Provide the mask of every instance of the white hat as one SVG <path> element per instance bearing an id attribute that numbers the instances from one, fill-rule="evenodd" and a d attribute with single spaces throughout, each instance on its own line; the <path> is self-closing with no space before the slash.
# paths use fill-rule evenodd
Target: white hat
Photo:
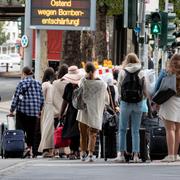
<path id="1" fill-rule="evenodd" d="M 62 79 L 67 80 L 69 82 L 73 84 L 78 84 L 80 80 L 84 75 L 82 72 L 82 71 L 79 70 L 77 66 L 70 66 L 68 69 L 68 73 L 63 76 Z"/>

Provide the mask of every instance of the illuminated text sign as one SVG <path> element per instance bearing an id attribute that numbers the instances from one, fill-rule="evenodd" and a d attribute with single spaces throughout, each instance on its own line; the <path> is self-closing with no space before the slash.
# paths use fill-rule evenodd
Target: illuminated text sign
<path id="1" fill-rule="evenodd" d="M 96 9 L 96 0 L 31 0 L 31 5 L 30 3 L 31 11 L 31 26 L 32 28 L 41 29 L 53 29 L 72 30 L 94 30 L 95 28 L 95 21 L 96 15 L 95 17 Z"/>

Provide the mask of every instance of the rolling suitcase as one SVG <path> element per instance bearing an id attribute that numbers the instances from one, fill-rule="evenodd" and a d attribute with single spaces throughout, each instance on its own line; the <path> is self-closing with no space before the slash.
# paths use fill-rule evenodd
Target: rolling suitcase
<path id="1" fill-rule="evenodd" d="M 166 132 L 164 127 L 158 127 L 156 128 L 152 128 L 150 132 L 149 149 L 149 151 L 150 159 L 153 160 L 163 159 L 168 153 L 167 149 L 166 136 Z"/>
<path id="2" fill-rule="evenodd" d="M 7 130 L 5 131 L 4 131 L 2 139 L 2 158 L 8 158 L 12 157 L 11 158 L 15 157 L 18 158 L 18 157 L 22 158 L 23 156 L 24 151 L 25 147 L 25 139 L 24 132 L 21 130 Z"/>
<path id="3" fill-rule="evenodd" d="M 15 130 L 15 123 L 14 116 L 8 116 L 7 114 L 7 129 L 3 132 L 2 139 L 1 150 L 1 154 L 2 158 L 18 158 L 18 157 L 22 158 L 23 156 L 24 151 L 25 147 L 25 138 L 24 131 L 22 130 Z"/>
<path id="4" fill-rule="evenodd" d="M 104 135 L 102 131 L 100 134 L 101 150 L 101 158 L 105 158 L 104 159 L 106 162 L 108 158 L 116 158 L 117 156 L 117 134 L 116 132 L 108 135 Z"/>
<path id="5" fill-rule="evenodd" d="M 0 126 L 0 155 L 2 155 L 2 139 L 4 131 L 7 130 L 7 125 L 3 123 L 1 123 Z"/>
<path id="6" fill-rule="evenodd" d="M 147 144 L 146 129 L 144 128 L 140 128 L 140 160 L 141 158 L 142 162 L 145 162 L 148 158 Z M 127 140 L 127 153 L 125 155 L 126 161 L 128 161 L 132 159 L 132 139 L 131 130 L 129 127 L 127 130 L 126 142 Z"/>

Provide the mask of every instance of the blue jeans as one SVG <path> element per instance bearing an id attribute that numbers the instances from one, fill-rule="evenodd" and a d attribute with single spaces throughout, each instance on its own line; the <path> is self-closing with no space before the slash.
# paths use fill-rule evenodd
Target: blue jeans
<path id="1" fill-rule="evenodd" d="M 139 131 L 141 123 L 142 112 L 143 106 L 143 101 L 136 103 L 127 103 L 123 101 L 121 101 L 120 110 L 121 108 L 119 119 L 119 140 L 118 151 L 121 152 L 127 151 L 126 140 L 126 135 L 128 124 L 130 118 L 131 116 L 131 124 L 132 142 L 132 152 L 140 153 L 140 140 Z"/>

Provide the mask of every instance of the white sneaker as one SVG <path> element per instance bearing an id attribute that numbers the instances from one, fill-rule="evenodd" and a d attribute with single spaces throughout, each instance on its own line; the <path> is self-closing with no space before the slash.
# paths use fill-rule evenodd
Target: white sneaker
<path id="1" fill-rule="evenodd" d="M 134 163 L 138 163 L 142 161 L 141 160 L 138 156 L 139 155 L 134 155 L 133 160 Z"/>
<path id="2" fill-rule="evenodd" d="M 161 162 L 174 162 L 175 160 L 175 156 L 173 155 L 170 155 L 166 156 L 163 160 L 162 158 Z"/>
<path id="3" fill-rule="evenodd" d="M 175 155 L 175 161 L 180 161 L 180 155 Z"/>
<path id="4" fill-rule="evenodd" d="M 86 162 L 93 162 L 94 160 L 92 155 L 88 155 Z"/>
<path id="5" fill-rule="evenodd" d="M 81 158 L 80 156 L 81 161 L 85 161 L 87 156 L 85 153 L 83 154 L 82 154 Z"/>
<path id="6" fill-rule="evenodd" d="M 117 156 L 114 160 L 114 162 L 119 163 L 125 163 L 126 161 L 124 155 L 119 155 L 121 156 Z"/>

